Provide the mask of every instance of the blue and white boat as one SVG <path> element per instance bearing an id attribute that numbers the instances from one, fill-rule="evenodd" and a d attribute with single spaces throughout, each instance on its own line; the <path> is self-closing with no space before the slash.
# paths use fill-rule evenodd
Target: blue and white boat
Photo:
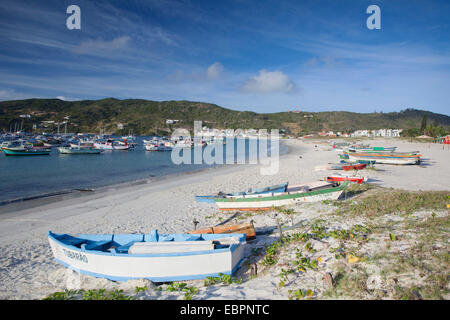
<path id="1" fill-rule="evenodd" d="M 233 275 L 244 259 L 244 247 L 246 240 L 246 234 L 158 234 L 157 229 L 148 234 L 80 234 L 76 236 L 48 232 L 48 239 L 56 261 L 66 267 L 85 275 L 108 279 L 115 281 L 125 281 L 133 279 L 147 279 L 156 282 L 181 281 L 216 277 L 220 274 Z"/>

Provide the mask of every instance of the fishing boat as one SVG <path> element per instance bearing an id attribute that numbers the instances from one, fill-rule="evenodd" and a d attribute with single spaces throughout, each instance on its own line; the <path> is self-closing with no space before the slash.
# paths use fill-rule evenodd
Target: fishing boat
<path id="1" fill-rule="evenodd" d="M 357 162 L 359 163 L 350 164 L 346 164 L 342 165 L 342 170 L 346 171 L 353 170 L 360 170 L 364 169 L 367 165 L 366 163 L 361 163 Z"/>
<path id="2" fill-rule="evenodd" d="M 101 149 L 96 149 L 93 147 L 74 147 L 70 146 L 72 147 L 59 147 L 58 150 L 61 154 L 100 154 L 104 151 Z"/>
<path id="3" fill-rule="evenodd" d="M 199 229 L 187 232 L 190 234 L 220 234 L 239 233 L 246 234 L 246 240 L 248 241 L 252 240 L 256 238 L 256 234 L 253 223 L 249 222 L 250 223 L 245 223 L 228 225 L 218 226 Z"/>
<path id="4" fill-rule="evenodd" d="M 367 177 L 357 176 L 352 176 L 336 175 L 332 175 L 325 178 L 325 181 L 332 182 L 346 182 L 344 181 L 354 182 L 360 184 L 365 181 L 367 181 Z"/>
<path id="5" fill-rule="evenodd" d="M 123 142 L 116 141 L 109 139 L 105 141 L 100 141 L 94 142 L 94 146 L 96 149 L 109 150 L 120 150 L 125 151 L 130 149 L 132 147 L 126 142 L 127 141 Z"/>
<path id="6" fill-rule="evenodd" d="M 205 202 L 214 203 L 214 199 L 218 198 L 222 198 L 226 196 L 250 195 L 253 194 L 263 194 L 275 192 L 285 192 L 287 188 L 288 184 L 288 182 L 285 183 L 261 188 L 258 188 L 254 190 L 250 188 L 248 191 L 244 192 L 231 193 L 225 194 L 221 192 L 215 195 L 199 196 L 195 196 L 197 202 Z"/>
<path id="7" fill-rule="evenodd" d="M 3 153 L 4 151 L 5 156 L 23 156 L 42 155 L 49 155 L 51 151 L 52 150 L 46 149 L 42 149 L 24 148 L 18 149 L 20 148 L 3 148 Z"/>
<path id="8" fill-rule="evenodd" d="M 397 147 L 378 147 L 366 148 L 348 147 L 347 150 L 351 152 L 393 152 L 395 151 Z"/>
<path id="9" fill-rule="evenodd" d="M 352 161 L 349 159 L 343 159 L 345 160 L 341 160 L 340 163 L 345 164 L 366 164 L 368 166 L 372 166 L 377 162 L 374 160 L 364 160 Z"/>
<path id="10" fill-rule="evenodd" d="M 161 141 L 162 142 L 152 143 L 146 143 L 144 146 L 144 148 L 148 151 L 172 151 L 172 149 L 173 149 L 171 145 Z"/>
<path id="11" fill-rule="evenodd" d="M 333 164 L 329 165 L 324 165 L 316 166 L 314 167 L 314 171 L 331 170 L 344 170 L 342 169 L 343 165 L 341 164 Z"/>
<path id="12" fill-rule="evenodd" d="M 81 234 L 74 236 L 67 234 L 59 234 L 48 231 L 48 238 L 53 255 L 56 261 L 64 266 L 83 274 L 115 281 L 127 281 L 133 279 L 148 279 L 154 282 L 162 282 L 191 280 L 217 276 L 220 274 L 233 275 L 244 259 L 245 234 L 159 234 L 157 230 L 153 230 L 150 234 Z"/>
<path id="13" fill-rule="evenodd" d="M 337 183 L 332 183 L 324 181 L 315 181 L 308 183 L 289 186 L 285 192 L 274 192 L 270 193 L 232 196 L 227 196 L 213 199 L 220 210 L 269 210 L 273 208 L 288 205 L 292 205 L 297 203 L 321 201 L 322 200 L 337 200 L 349 183 L 348 181 L 341 184 Z"/>
<path id="14" fill-rule="evenodd" d="M 349 158 L 351 161 L 370 160 L 375 160 L 377 164 L 398 164 L 402 165 L 419 163 L 420 161 L 421 154 L 412 154 L 390 153 L 349 153 Z"/>

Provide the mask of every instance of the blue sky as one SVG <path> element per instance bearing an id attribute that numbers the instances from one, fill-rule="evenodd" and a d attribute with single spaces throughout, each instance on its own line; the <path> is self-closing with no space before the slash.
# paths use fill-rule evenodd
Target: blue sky
<path id="1" fill-rule="evenodd" d="M 233 1 L 111 0 L 60 0 L 48 1 L 0 0 L 0 100 L 20 99 L 33 97 L 75 100 L 113 97 L 121 99 L 138 98 L 153 100 L 188 100 L 214 103 L 227 108 L 260 112 L 276 112 L 296 109 L 310 111 L 344 110 L 358 112 L 390 112 L 412 107 L 450 115 L 450 1 L 410 0 L 369 1 L 361 0 L 257 1 L 237 0 Z M 73 3 L 81 7 L 81 30 L 70 30 L 66 27 L 67 7 Z M 366 25 L 368 5 L 377 4 L 381 10 L 381 30 L 369 30 Z"/>

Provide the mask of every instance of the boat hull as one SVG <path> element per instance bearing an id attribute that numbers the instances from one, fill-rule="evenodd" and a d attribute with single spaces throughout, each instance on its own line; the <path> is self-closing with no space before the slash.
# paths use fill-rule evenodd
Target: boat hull
<path id="1" fill-rule="evenodd" d="M 49 155 L 50 153 L 50 151 L 46 150 L 15 150 L 3 149 L 4 154 L 7 156 L 30 156 L 45 155 Z"/>
<path id="2" fill-rule="evenodd" d="M 256 234 L 253 223 L 251 222 L 249 223 L 237 224 L 212 227 L 195 230 L 187 232 L 190 234 L 220 234 L 237 233 L 241 233 L 246 234 L 246 241 L 252 240 L 256 238 Z"/>
<path id="3" fill-rule="evenodd" d="M 210 276 L 220 276 L 218 273 L 232 275 L 243 261 L 245 234 L 221 234 L 201 235 L 205 239 L 218 239 L 232 236 L 239 237 L 239 243 L 233 243 L 228 248 L 200 251 L 172 253 L 140 254 L 134 254 L 88 250 L 84 250 L 76 246 L 67 244 L 62 241 L 58 240 L 58 236 L 65 236 L 48 232 L 48 238 L 52 252 L 56 261 L 64 266 L 82 274 L 117 281 L 127 281 L 133 279 L 148 279 L 155 282 L 180 281 L 199 279 L 203 279 Z M 103 235 L 108 238 L 113 235 Z M 83 234 L 78 236 L 82 238 Z"/>
<path id="4" fill-rule="evenodd" d="M 72 154 L 76 155 L 83 154 L 99 154 L 103 151 L 101 149 L 89 148 L 72 148 L 74 147 L 68 148 L 60 147 L 58 149 L 61 154 Z"/>

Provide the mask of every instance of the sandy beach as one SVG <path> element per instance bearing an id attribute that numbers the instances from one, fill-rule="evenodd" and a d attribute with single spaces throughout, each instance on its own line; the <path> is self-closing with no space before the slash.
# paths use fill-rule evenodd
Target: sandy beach
<path id="1" fill-rule="evenodd" d="M 148 286 L 147 290 L 136 295 L 137 299 L 183 299 L 184 292 L 170 292 L 156 288 L 150 281 L 138 280 L 120 283 L 78 275 L 56 263 L 53 258 L 47 238 L 48 230 L 59 233 L 149 233 L 153 228 L 162 233 L 180 233 L 192 230 L 194 218 L 199 221 L 198 228 L 213 226 L 230 217 L 231 213 L 220 212 L 214 204 L 196 202 L 194 195 L 205 195 L 221 191 L 234 192 L 288 181 L 292 184 L 322 179 L 332 171 L 313 171 L 314 166 L 340 162 L 336 152 L 324 141 L 285 140 L 290 153 L 280 156 L 279 172 L 274 175 L 261 175 L 259 165 L 231 165 L 125 187 L 107 189 L 103 192 L 46 203 L 40 202 L 40 206 L 11 211 L 4 207 L 0 217 L 0 299 L 41 299 L 55 292 L 67 289 L 121 289 L 134 295 L 135 287 Z M 332 259 L 329 248 L 339 244 L 332 239 L 326 243 L 313 240 L 311 242 L 315 250 L 314 256 L 320 256 L 319 271 L 288 274 L 285 285 L 280 286 L 280 272 L 283 268 L 283 259 L 288 259 L 289 253 L 280 256 L 279 263 L 270 269 L 260 264 L 261 257 L 253 253 L 278 239 L 278 233 L 260 235 L 246 246 L 250 262 L 258 264 L 258 275 L 251 278 L 248 263 L 244 263 L 235 276 L 243 278 L 242 283 L 206 286 L 200 281 L 190 281 L 189 285 L 199 288 L 193 299 L 288 299 L 297 288 L 310 289 L 314 292 L 311 297 L 323 298 L 322 293 L 326 291 L 327 282 L 322 277 L 328 272 L 333 273 Z M 379 187 L 418 191 L 450 191 L 450 151 L 447 146 L 425 143 L 413 143 L 402 140 L 370 139 L 364 142 L 374 146 L 388 145 L 397 147 L 397 151 L 421 151 L 424 161 L 422 165 L 376 165 L 377 170 L 363 170 L 360 174 L 368 177 L 368 183 Z M 308 225 L 318 219 L 325 220 L 328 228 L 348 228 L 358 224 L 367 224 L 367 220 L 360 218 L 345 219 L 334 214 L 334 207 L 324 202 L 294 206 L 295 213 L 293 222 Z M 275 226 L 278 218 L 283 225 L 290 225 L 292 221 L 278 212 L 267 212 L 260 214 L 244 214 L 234 221 L 243 222 L 253 220 L 256 229 Z M 367 267 L 368 283 L 381 290 L 386 284 L 377 270 Z M 377 248 L 376 242 L 368 242 L 365 249 L 368 256 Z M 418 219 L 424 219 L 433 213 L 425 210 L 413 214 Z M 438 217 L 447 217 L 447 210 L 435 212 Z M 396 219 L 396 216 L 386 216 L 382 219 Z M 394 245 L 401 247 L 401 242 Z"/>

